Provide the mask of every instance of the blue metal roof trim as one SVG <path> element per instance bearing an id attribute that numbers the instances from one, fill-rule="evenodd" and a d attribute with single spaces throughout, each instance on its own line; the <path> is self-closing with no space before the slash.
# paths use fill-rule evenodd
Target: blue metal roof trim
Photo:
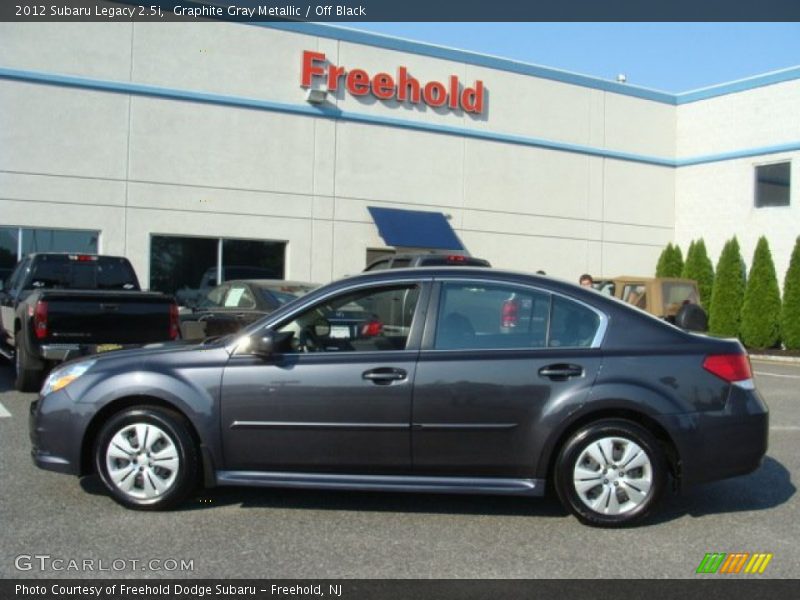
<path id="1" fill-rule="evenodd" d="M 630 153 L 569 143 L 484 130 L 436 124 L 351 112 L 344 112 L 334 106 L 314 106 L 282 103 L 272 101 L 223 95 L 214 93 L 174 89 L 131 82 L 99 80 L 76 76 L 5 68 L 0 65 L 0 80 L 8 80 L 106 92 L 126 94 L 249 109 L 270 111 L 372 125 L 382 125 L 418 131 L 436 133 L 586 155 L 671 168 L 800 150 L 800 140 L 774 146 L 743 149 L 718 154 L 681 158 L 670 158 Z"/>
<path id="2" fill-rule="evenodd" d="M 369 206 L 368 209 L 382 237 L 387 245 L 398 247 L 431 248 L 446 250 L 464 250 L 463 246 L 444 215 L 438 212 L 432 212 L 382 208 Z"/>

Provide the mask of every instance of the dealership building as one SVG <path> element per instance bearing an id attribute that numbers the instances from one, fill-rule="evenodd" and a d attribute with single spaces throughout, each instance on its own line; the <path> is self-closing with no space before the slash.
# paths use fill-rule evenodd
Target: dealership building
<path id="1" fill-rule="evenodd" d="M 781 281 L 800 227 L 800 67 L 677 95 L 503 59 L 318 24 L 186 23 L 0 23 L 0 267 L 8 268 L 29 251 L 61 250 L 126 255 L 132 262 L 144 286 L 170 292 L 209 285 L 223 266 L 225 277 L 272 277 L 321 282 L 361 271 L 369 260 L 391 250 L 422 249 L 467 253 L 490 260 L 494 266 L 550 274 L 574 280 L 584 271 L 599 276 L 652 274 L 662 247 L 703 237 L 715 262 L 725 240 L 737 234 L 748 265 L 759 235 L 767 235 Z"/>

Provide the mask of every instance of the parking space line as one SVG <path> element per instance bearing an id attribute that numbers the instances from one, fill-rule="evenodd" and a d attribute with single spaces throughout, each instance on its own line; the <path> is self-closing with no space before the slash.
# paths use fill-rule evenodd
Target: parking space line
<path id="1" fill-rule="evenodd" d="M 796 375 L 781 374 L 775 373 L 763 372 L 755 371 L 754 374 L 761 376 L 767 376 L 783 378 L 796 379 L 800 379 L 800 376 Z"/>
<path id="2" fill-rule="evenodd" d="M 4 407 L 2 403 L 0 403 L 0 418 L 8 418 L 12 416 L 10 412 Z"/>
<path id="3" fill-rule="evenodd" d="M 800 431 L 800 426 L 772 426 L 771 425 L 770 430 L 781 431 Z"/>

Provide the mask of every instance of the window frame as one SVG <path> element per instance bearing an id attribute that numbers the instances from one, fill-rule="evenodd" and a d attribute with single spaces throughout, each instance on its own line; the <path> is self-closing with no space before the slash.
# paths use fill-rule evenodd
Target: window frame
<path id="1" fill-rule="evenodd" d="M 790 208 L 792 204 L 792 184 L 791 180 L 792 170 L 792 159 L 783 159 L 774 161 L 753 164 L 753 208 L 757 210 L 762 209 L 779 209 Z M 758 173 L 760 168 L 769 167 L 779 165 L 787 165 L 789 181 L 787 188 L 787 198 L 785 204 L 759 204 L 759 177 Z"/>
<path id="2" fill-rule="evenodd" d="M 567 294 L 540 286 L 529 284 L 522 282 L 497 279 L 463 278 L 438 277 L 434 280 L 427 311 L 427 315 L 421 350 L 441 353 L 499 353 L 512 352 L 517 353 L 521 352 L 558 354 L 567 351 L 585 351 L 601 348 L 608 328 L 609 318 L 607 314 L 590 304 Z M 494 285 L 506 285 L 544 294 L 550 296 L 550 304 L 548 320 L 548 329 L 546 335 L 547 345 L 540 347 L 533 347 L 527 346 L 503 348 L 483 348 L 439 349 L 435 347 L 436 334 L 439 323 L 439 311 L 443 286 L 450 283 L 461 284 Z M 594 312 L 599 318 L 599 323 L 592 342 L 589 346 L 550 346 L 549 342 L 551 333 L 553 301 L 554 296 L 582 306 Z"/>
<path id="3" fill-rule="evenodd" d="M 401 350 L 360 350 L 341 352 L 282 353 L 277 356 L 287 356 L 318 359 L 324 357 L 337 358 L 357 357 L 365 355 L 388 357 L 393 355 L 419 352 L 424 331 L 427 321 L 426 316 L 430 310 L 432 277 L 410 277 L 385 281 L 371 281 L 335 288 L 319 296 L 314 291 L 302 297 L 303 301 L 299 303 L 288 312 L 279 309 L 268 318 L 266 322 L 260 322 L 242 330 L 226 348 L 232 356 L 253 356 L 252 352 L 236 352 L 243 339 L 258 335 L 263 331 L 276 331 L 298 317 L 303 313 L 338 296 L 343 296 L 366 289 L 391 288 L 406 285 L 414 285 L 419 287 L 420 291 L 405 348 Z"/>

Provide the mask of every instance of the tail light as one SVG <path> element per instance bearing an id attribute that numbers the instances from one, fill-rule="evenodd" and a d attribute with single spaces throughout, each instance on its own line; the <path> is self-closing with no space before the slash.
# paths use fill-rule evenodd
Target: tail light
<path id="1" fill-rule="evenodd" d="M 34 333 L 37 339 L 43 339 L 47 337 L 48 333 L 48 306 L 46 301 L 38 301 L 35 306 L 33 317 L 33 323 Z"/>
<path id="2" fill-rule="evenodd" d="M 736 383 L 752 379 L 752 371 L 748 356 L 743 354 L 728 354 L 710 355 L 706 357 L 703 363 L 703 368 L 718 377 L 730 383 Z"/>
<path id="3" fill-rule="evenodd" d="M 501 315 L 501 325 L 508 328 L 517 326 L 519 317 L 519 303 L 514 297 L 505 301 L 502 306 Z"/>
<path id="4" fill-rule="evenodd" d="M 95 262 L 98 260 L 98 256 L 94 255 L 69 255 L 69 259 L 74 261 L 83 262 Z"/>
<path id="5" fill-rule="evenodd" d="M 169 337 L 172 341 L 179 337 L 179 313 L 177 304 L 174 302 L 170 305 L 169 314 Z"/>
<path id="6" fill-rule="evenodd" d="M 383 324 L 379 321 L 373 320 L 365 323 L 361 328 L 361 335 L 364 337 L 373 337 L 377 336 L 381 334 L 383 330 Z"/>
<path id="7" fill-rule="evenodd" d="M 460 255 L 448 255 L 445 260 L 449 263 L 462 263 L 466 262 L 466 256 Z"/>

